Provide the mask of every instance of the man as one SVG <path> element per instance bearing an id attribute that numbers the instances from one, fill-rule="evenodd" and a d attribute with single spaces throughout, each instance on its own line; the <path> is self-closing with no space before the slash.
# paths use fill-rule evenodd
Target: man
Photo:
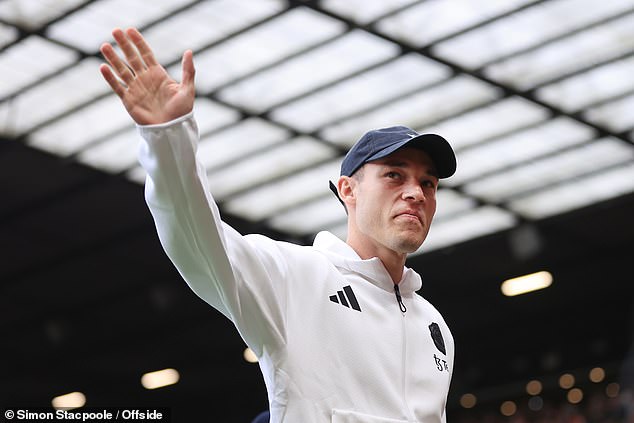
<path id="1" fill-rule="evenodd" d="M 192 51 L 183 53 L 181 84 L 174 81 L 167 75 L 138 31 L 114 29 L 113 34 L 127 60 L 127 65 L 108 43 L 100 48 L 110 66 L 103 64 L 100 71 L 138 126 L 144 140 L 139 158 L 147 172 L 146 197 L 164 249 L 190 287 L 197 295 L 231 319 L 247 344 L 257 354 L 268 392 L 271 422 L 317 422 L 418 422 L 433 423 L 446 421 L 445 406 L 453 368 L 454 345 L 450 331 L 438 311 L 414 291 L 421 289 L 421 276 L 405 266 L 406 255 L 418 249 L 428 233 L 435 210 L 438 178 L 450 176 L 455 170 L 455 156 L 447 141 L 436 135 L 420 135 L 404 126 L 369 132 L 348 152 L 335 191 L 349 214 L 347 243 L 324 231 L 318 234 L 312 247 L 275 241 L 260 235 L 243 236 L 221 221 L 218 209 L 207 189 L 206 172 L 196 159 L 197 129 L 192 113 L 195 91 Z"/>

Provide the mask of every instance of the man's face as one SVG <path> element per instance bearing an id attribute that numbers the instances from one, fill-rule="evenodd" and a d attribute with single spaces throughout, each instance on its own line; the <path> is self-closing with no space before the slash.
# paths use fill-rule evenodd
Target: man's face
<path id="1" fill-rule="evenodd" d="M 377 252 L 385 248 L 400 254 L 412 253 L 420 247 L 427 235 L 436 209 L 436 195 L 438 180 L 433 163 L 427 153 L 415 148 L 403 148 L 382 159 L 367 163 L 360 169 L 360 173 L 355 179 L 354 189 L 355 197 L 354 205 L 351 211 L 354 215 L 353 230 L 359 231 L 356 235 L 366 243 L 372 243 L 372 247 L 378 249 Z"/>

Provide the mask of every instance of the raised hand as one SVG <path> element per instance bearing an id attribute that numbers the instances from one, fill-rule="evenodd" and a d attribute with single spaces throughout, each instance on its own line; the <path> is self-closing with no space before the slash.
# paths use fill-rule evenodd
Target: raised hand
<path id="1" fill-rule="evenodd" d="M 125 61 L 118 56 L 110 44 L 105 43 L 101 46 L 100 50 L 110 65 L 103 64 L 99 67 L 101 73 L 112 89 L 121 99 L 126 109 L 135 122 L 141 125 L 156 124 L 167 122 L 190 112 L 193 107 L 195 96 L 193 55 L 190 49 L 185 51 L 182 58 L 182 79 L 181 83 L 174 81 L 157 61 L 152 51 L 138 30 L 131 28 L 124 31 L 116 27 L 112 33 L 125 57 Z"/>

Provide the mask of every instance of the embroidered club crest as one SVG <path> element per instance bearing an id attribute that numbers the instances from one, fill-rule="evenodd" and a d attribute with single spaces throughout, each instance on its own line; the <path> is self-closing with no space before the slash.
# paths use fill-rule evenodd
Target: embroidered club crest
<path id="1" fill-rule="evenodd" d="M 430 333 L 435 345 L 439 351 L 446 355 L 446 350 L 443 338 L 438 324 L 437 323 L 433 323 L 429 325 L 429 327 Z"/>

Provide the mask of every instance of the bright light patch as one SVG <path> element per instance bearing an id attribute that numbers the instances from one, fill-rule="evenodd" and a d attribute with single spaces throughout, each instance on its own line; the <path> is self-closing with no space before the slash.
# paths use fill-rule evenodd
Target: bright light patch
<path id="1" fill-rule="evenodd" d="M 619 396 L 620 390 L 620 386 L 618 383 L 612 382 L 607 385 L 605 391 L 607 397 L 612 398 L 616 398 Z"/>
<path id="2" fill-rule="evenodd" d="M 602 382 L 605 378 L 606 374 L 604 369 L 600 367 L 594 367 L 589 373 L 589 378 L 592 382 L 597 383 L 598 383 Z"/>
<path id="3" fill-rule="evenodd" d="M 514 86 L 522 90 L 527 90 L 571 72 L 613 59 L 629 52 L 634 48 L 634 14 L 629 14 L 622 18 L 542 46 L 538 48 L 492 65 L 486 68 L 485 73 L 492 78 Z M 593 14 L 598 10 L 594 7 L 589 7 L 585 10 L 592 15 L 592 20 L 597 19 Z M 569 19 L 557 19 L 557 27 L 561 27 L 561 23 L 569 22 Z M 570 19 L 585 14 L 571 13 Z M 618 4 L 618 2 L 602 2 L 601 5 L 610 4 Z M 537 35 L 543 31 L 531 31 Z M 565 56 L 567 60 L 560 60 Z"/>
<path id="4" fill-rule="evenodd" d="M 530 395 L 538 395 L 542 392 L 543 386 L 541 382 L 537 380 L 532 380 L 527 383 L 526 388 L 526 392 Z"/>
<path id="5" fill-rule="evenodd" d="M 126 177 L 133 182 L 140 184 L 144 184 L 146 180 L 147 174 L 145 170 L 139 165 L 137 165 L 126 173 Z"/>
<path id="6" fill-rule="evenodd" d="M 473 107 L 492 101 L 501 94 L 498 90 L 473 78 L 466 76 L 459 76 L 431 88 L 403 97 L 398 100 L 378 109 L 327 127 L 321 133 L 323 137 L 338 144 L 349 147 L 369 129 L 393 126 L 395 122 L 416 129 L 427 125 Z"/>
<path id="7" fill-rule="evenodd" d="M 326 195 L 324 197 L 275 216 L 270 222 L 272 227 L 284 231 L 296 234 L 305 234 L 316 233 L 324 227 L 331 225 L 335 222 L 339 223 L 345 221 L 346 217 L 344 209 L 337 199 L 332 195 Z"/>
<path id="8" fill-rule="evenodd" d="M 38 36 L 33 35 L 11 46 L 0 55 L 0 92 L 0 99 L 16 92 L 22 88 L 38 81 L 47 75 L 54 74 L 62 68 L 68 66 L 77 59 L 77 54 L 71 50 L 53 43 Z"/>
<path id="9" fill-rule="evenodd" d="M 80 392 L 73 392 L 53 398 L 52 402 L 52 406 L 57 409 L 63 409 L 68 410 L 83 407 L 86 402 L 86 398 L 84 394 Z"/>
<path id="10" fill-rule="evenodd" d="M 515 402 L 511 401 L 504 401 L 500 407 L 500 412 L 505 416 L 509 417 L 513 415 L 517 412 L 517 406 Z"/>
<path id="11" fill-rule="evenodd" d="M 455 216 L 443 220 L 435 221 L 432 225 L 427 238 L 419 249 L 411 255 L 425 253 L 440 248 L 465 241 L 496 232 L 509 228 L 515 225 L 517 219 L 514 215 L 494 206 L 483 206 Z"/>
<path id="12" fill-rule="evenodd" d="M 389 1 L 381 0 L 322 0 L 319 5 L 336 13 L 347 17 L 361 24 L 367 24 L 394 10 L 404 7 L 416 1 L 417 0 L 393 0 Z"/>
<path id="13" fill-rule="evenodd" d="M 624 131 L 634 127 L 634 113 L 630 113 L 634 108 L 634 95 L 630 95 L 625 97 L 617 99 L 587 110 L 584 114 L 588 120 L 598 124 L 616 132 Z"/>
<path id="14" fill-rule="evenodd" d="M 180 57 L 185 49 L 195 50 L 196 90 L 195 115 L 201 140 L 197 151 L 220 209 L 290 235 L 307 236 L 325 227 L 343 239 L 347 232 L 346 216 L 326 184 L 338 177 L 341 154 L 370 129 L 401 124 L 445 136 L 457 152 L 457 174 L 441 182 L 435 221 L 421 251 L 430 251 L 515 227 L 519 219 L 532 221 L 561 214 L 634 192 L 634 55 L 634 5 L 631 0 L 486 0 L 331 0 L 290 2 L 281 0 L 154 0 L 151 7 L 139 0 L 0 0 L 0 134 L 9 141 L 24 144 L 64 157 L 63 162 L 85 164 L 144 183 L 146 172 L 137 165 L 138 135 L 128 114 L 99 73 L 99 44 L 112 41 L 111 28 L 140 27 L 160 61 L 177 81 L 181 79 Z M 475 77 L 461 70 L 476 67 Z M 403 41 L 403 50 L 391 40 Z"/>
<path id="15" fill-rule="evenodd" d="M 439 222 L 447 218 L 464 212 L 474 208 L 477 204 L 475 199 L 464 195 L 452 189 L 439 189 L 436 194 L 437 208 L 434 217 L 434 222 Z"/>
<path id="16" fill-rule="evenodd" d="M 194 105 L 194 114 L 200 135 L 203 137 L 208 133 L 221 127 L 237 121 L 240 117 L 240 113 L 236 110 L 205 98 L 201 97 L 202 98 L 196 98 Z"/>
<path id="17" fill-rule="evenodd" d="M 81 162 L 111 173 L 116 173 L 132 167 L 136 163 L 140 137 L 136 128 L 131 128 L 122 133 L 107 140 L 90 147 L 80 153 L 77 158 Z"/>
<path id="18" fill-rule="evenodd" d="M 573 181 L 536 192 L 513 201 L 508 205 L 511 209 L 529 218 L 537 219 L 561 213 L 629 193 L 634 191 L 634 164 L 627 164 L 609 169 L 605 171 L 581 177 Z"/>
<path id="19" fill-rule="evenodd" d="M 450 185 L 461 184 L 488 173 L 513 166 L 540 157 L 544 157 L 555 152 L 590 140 L 594 133 L 590 128 L 577 123 L 571 119 L 561 117 L 521 131 L 517 131 L 497 139 L 457 152 L 457 160 L 459 164 L 455 174 L 446 182 Z"/>
<path id="20" fill-rule="evenodd" d="M 126 28 L 130 26 L 140 28 L 184 5 L 189 0 L 153 0 L 150 8 L 146 2 L 123 0 L 103 0 L 93 2 L 76 12 L 53 24 L 46 32 L 49 37 L 78 48 L 88 53 L 97 52 L 99 47 L 115 27 Z"/>
<path id="21" fill-rule="evenodd" d="M 468 409 L 472 408 L 476 405 L 477 401 L 477 399 L 475 395 L 470 393 L 466 393 L 461 396 L 460 401 L 460 405 L 464 408 Z"/>
<path id="22" fill-rule="evenodd" d="M 423 1 L 412 7 L 377 22 L 378 29 L 396 38 L 417 46 L 428 44 L 438 39 L 460 31 L 500 14 L 514 9 L 533 0 L 491 0 L 483 2 L 475 2 L 471 0 L 455 0 L 449 1 L 439 0 Z M 490 43 L 486 48 L 491 48 L 494 43 Z"/>
<path id="23" fill-rule="evenodd" d="M 439 55 L 471 68 L 475 68 L 518 51 L 541 44 L 548 40 L 577 29 L 582 28 L 591 23 L 631 7 L 631 2 L 627 0 L 604 2 L 598 3 L 594 0 L 560 0 L 543 3 L 514 14 L 440 43 L 435 49 Z M 567 59 L 558 62 L 575 63 L 577 50 L 560 51 Z M 600 36 L 598 40 L 602 48 L 604 39 Z M 473 3 L 473 9 L 481 5 Z M 540 67 L 540 62 L 532 64 Z M 511 3 L 502 1 L 493 3 Z"/>
<path id="24" fill-rule="evenodd" d="M 86 58 L 74 66 L 43 82 L 23 92 L 14 98 L 8 104 L 12 118 L 0 123 L 0 128 L 6 124 L 8 133 L 21 134 L 49 120 L 62 115 L 72 109 L 95 98 L 109 92 L 108 86 L 99 73 L 98 68 L 101 61 L 94 58 Z M 68 89 L 80 85 L 82 89 Z"/>
<path id="25" fill-rule="evenodd" d="M 572 374 L 568 373 L 561 375 L 559 379 L 559 386 L 563 389 L 569 389 L 573 387 L 575 383 L 575 378 Z"/>
<path id="26" fill-rule="evenodd" d="M 33 30 L 58 17 L 83 3 L 85 3 L 89 0 L 3 0 L 0 4 L 0 17 L 6 21 L 27 29 Z"/>
<path id="27" fill-rule="evenodd" d="M 217 170 L 208 172 L 209 187 L 216 200 L 222 200 L 226 197 L 259 184 L 263 184 L 275 179 L 285 176 L 292 177 L 292 172 L 300 171 L 335 156 L 334 150 L 326 145 L 310 137 L 299 137 L 272 147 L 266 150 L 223 167 Z"/>
<path id="28" fill-rule="evenodd" d="M 196 87 L 198 92 L 206 93 L 223 85 L 264 67 L 325 40 L 336 36 L 344 31 L 345 27 L 341 22 L 303 7 L 296 7 L 290 11 L 258 26 L 197 54 L 195 58 L 196 68 L 205 70 L 196 74 Z M 176 64 L 169 72 L 176 75 L 180 73 L 180 64 Z"/>
<path id="29" fill-rule="evenodd" d="M 421 132 L 428 132 L 440 134 L 447 139 L 455 150 L 459 150 L 463 148 L 491 138 L 515 131 L 522 127 L 535 124 L 548 118 L 548 111 L 540 106 L 521 98 L 510 97 L 444 121 L 422 129 Z M 497 123 L 493 126 L 491 122 Z"/>
<path id="30" fill-rule="evenodd" d="M 29 145 L 63 156 L 66 156 L 81 150 L 91 143 L 96 141 L 126 127 L 133 127 L 134 123 L 122 105 L 120 100 L 116 95 L 112 94 L 74 113 L 43 127 L 32 133 L 28 141 Z"/>
<path id="31" fill-rule="evenodd" d="M 145 389 L 155 389 L 175 384 L 180 380 L 180 376 L 177 370 L 170 368 L 165 369 L 144 374 L 141 379 L 141 383 Z"/>
<path id="32" fill-rule="evenodd" d="M 398 52 L 397 46 L 361 30 L 355 30 L 332 42 L 299 56 L 228 87 L 220 91 L 219 96 L 224 100 L 236 105 L 244 107 L 253 112 L 260 112 L 289 99 L 362 69 L 395 56 Z"/>
<path id="33" fill-rule="evenodd" d="M 630 57 L 591 70 L 538 89 L 536 94 L 539 99 L 555 105 L 569 112 L 575 112 L 595 103 L 613 98 L 634 89 L 634 79 L 630 77 L 634 72 L 634 57 Z"/>
<path id="34" fill-rule="evenodd" d="M 398 99 L 403 95 L 449 76 L 449 69 L 428 60 L 417 54 L 409 54 L 350 79 L 276 109 L 272 113 L 273 119 L 307 132 L 311 132 L 329 123 L 390 100 Z"/>
<path id="35" fill-rule="evenodd" d="M 264 120 L 257 118 L 251 118 L 240 122 L 235 125 L 213 134 L 207 137 L 203 137 L 198 147 L 197 155 L 202 164 L 208 169 L 223 165 L 229 164 L 238 159 L 244 160 L 247 155 L 254 153 L 286 139 L 290 135 L 287 131 Z"/>
<path id="36" fill-rule="evenodd" d="M 304 202 L 312 200 L 330 193 L 327 182 L 338 176 L 340 169 L 340 160 L 334 160 L 295 174 L 291 177 L 250 190 L 229 200 L 225 204 L 225 210 L 254 221 L 272 217 L 283 210 L 292 208 Z"/>
<path id="37" fill-rule="evenodd" d="M 524 164 L 465 185 L 464 189 L 466 193 L 493 202 L 498 202 L 523 193 L 536 190 L 542 187 L 549 187 L 606 168 L 616 165 L 634 161 L 634 150 L 621 141 L 610 138 L 605 138 L 584 145 L 572 150 L 553 155 L 534 161 L 530 161 Z"/>
<path id="38" fill-rule="evenodd" d="M 16 28 L 6 25 L 0 23 L 0 48 L 1 48 L 17 39 L 18 35 L 18 31 Z"/>
<path id="39" fill-rule="evenodd" d="M 243 357 L 247 362 L 252 363 L 256 363 L 258 362 L 258 358 L 254 351 L 248 347 L 244 350 L 243 355 Z"/>
<path id="40" fill-rule="evenodd" d="M 582 390 L 578 388 L 573 388 L 575 389 L 571 389 L 567 394 L 567 397 L 568 401 L 572 404 L 576 404 L 580 403 L 583 399 L 583 392 Z"/>
<path id="41" fill-rule="evenodd" d="M 219 39 L 223 38 L 273 14 L 280 11 L 282 4 L 279 0 L 216 0 L 202 2 L 177 14 L 171 16 L 160 24 L 144 30 L 144 36 L 151 46 L 157 46 L 154 50 L 159 63 L 168 63 L 179 58 L 186 49 L 191 49 L 195 51 Z M 177 38 L 173 34 L 178 34 Z"/>
<path id="42" fill-rule="evenodd" d="M 502 293 L 506 296 L 515 296 L 538 290 L 544 289 L 550 286 L 553 281 L 552 275 L 546 271 L 541 271 L 539 272 L 507 280 L 502 283 L 501 288 Z"/>

